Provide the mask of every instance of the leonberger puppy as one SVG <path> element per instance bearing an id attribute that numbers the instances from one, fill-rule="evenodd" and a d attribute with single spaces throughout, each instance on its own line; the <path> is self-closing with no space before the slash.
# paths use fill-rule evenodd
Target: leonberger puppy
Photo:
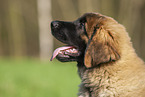
<path id="1" fill-rule="evenodd" d="M 55 50 L 51 59 L 51 60 L 55 58 L 55 56 L 58 60 L 62 62 L 77 61 L 78 72 L 81 79 L 80 89 L 79 90 L 78 97 L 145 97 L 145 65 L 143 61 L 137 56 L 130 40 L 130 38 L 124 27 L 112 18 L 107 16 L 102 15 L 98 13 L 87 13 L 82 16 L 76 20 L 72 22 L 60 21 L 52 21 L 51 24 L 52 35 L 57 39 L 62 42 L 66 44 L 66 46 L 61 47 Z"/>

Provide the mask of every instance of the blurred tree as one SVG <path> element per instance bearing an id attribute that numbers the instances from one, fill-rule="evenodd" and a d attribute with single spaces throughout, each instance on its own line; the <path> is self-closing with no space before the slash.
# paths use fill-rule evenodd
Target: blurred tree
<path id="1" fill-rule="evenodd" d="M 74 0 L 57 0 L 58 4 L 60 5 L 60 9 L 65 20 L 66 19 L 68 18 L 69 19 L 77 18 L 78 14 L 77 10 L 73 1 Z M 71 17 L 70 18 L 70 16 L 71 16 Z"/>
<path id="2" fill-rule="evenodd" d="M 136 50 L 139 55 L 140 56 L 145 59 L 145 43 L 144 45 L 145 39 L 145 5 L 145 0 L 108 0 L 110 1 L 104 0 L 1 0 L 0 3 L 0 56 L 33 56 L 37 57 L 40 53 L 41 59 L 50 57 L 52 53 L 53 47 L 55 48 L 63 44 L 55 40 L 54 42 L 51 34 L 50 25 L 52 18 L 55 20 L 66 20 L 71 21 L 76 19 L 83 14 L 87 12 L 97 12 L 110 16 L 114 18 L 118 21 L 125 26 L 131 37 L 133 42 L 133 44 Z"/>
<path id="3" fill-rule="evenodd" d="M 39 52 L 38 38 L 37 21 L 36 5 L 35 0 L 14 0 L 1 0 L 0 3 L 0 56 L 13 56 L 17 57 L 24 56 L 38 56 Z"/>
<path id="4" fill-rule="evenodd" d="M 26 39 L 24 31 L 24 23 L 23 19 L 21 15 L 22 10 L 21 6 L 21 2 L 18 0 L 10 0 L 8 3 L 8 20 L 10 20 L 9 28 L 6 29 L 9 30 L 8 33 L 9 45 L 10 55 L 15 56 L 23 56 L 21 55 L 25 56 L 26 52 L 26 42 L 25 38 Z"/>
<path id="5" fill-rule="evenodd" d="M 145 37 L 145 31 L 144 29 L 145 23 L 141 21 L 145 21 L 145 0 L 121 0 L 120 3 L 118 14 L 118 21 L 120 21 L 127 29 L 127 30 L 129 33 L 132 39 L 133 43 L 134 46 L 136 50 L 139 55 L 140 56 L 145 59 L 145 45 L 144 43 L 145 41 L 143 37 Z"/>
<path id="6" fill-rule="evenodd" d="M 82 0 L 78 0 L 78 4 L 79 8 L 78 6 L 79 10 L 78 8 L 79 12 L 80 16 L 81 15 L 85 13 L 86 12 L 93 12 L 93 5 L 92 1 L 94 0 L 83 0 L 83 2 L 82 4 Z M 83 7 L 86 6 L 88 7 Z"/>
<path id="7" fill-rule="evenodd" d="M 51 32 L 50 27 L 50 23 L 52 19 L 51 10 L 51 0 L 37 0 L 38 8 L 38 12 L 39 28 L 39 35 L 40 51 L 40 57 L 43 61 L 43 59 L 49 60 L 47 59 L 50 58 L 52 53 L 53 47 L 53 39 L 51 34 L 49 33 Z"/>

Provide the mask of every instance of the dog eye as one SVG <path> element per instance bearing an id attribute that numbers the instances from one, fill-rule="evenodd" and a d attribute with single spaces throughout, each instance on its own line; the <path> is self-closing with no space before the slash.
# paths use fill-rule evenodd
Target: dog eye
<path id="1" fill-rule="evenodd" d="M 80 23 L 80 26 L 84 26 L 84 23 Z"/>

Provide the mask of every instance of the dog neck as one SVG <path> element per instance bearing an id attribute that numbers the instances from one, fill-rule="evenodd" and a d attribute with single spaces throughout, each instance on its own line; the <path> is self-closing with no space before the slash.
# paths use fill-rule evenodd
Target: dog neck
<path id="1" fill-rule="evenodd" d="M 83 62 L 78 62 L 78 73 L 82 81 L 83 87 L 87 88 L 91 94 L 91 95 L 95 95 L 92 97 L 100 96 L 98 95 L 103 95 L 104 93 L 108 93 L 112 91 L 111 89 L 113 89 L 115 93 L 119 92 L 114 90 L 120 90 L 115 88 L 121 88 L 123 91 L 125 86 L 120 86 L 119 82 L 124 80 L 128 80 L 129 81 L 133 79 L 129 79 L 128 75 L 129 76 L 132 76 L 132 71 L 136 72 L 137 73 L 142 69 L 145 69 L 144 66 L 144 62 L 136 55 L 132 55 L 135 57 L 128 58 L 130 57 L 126 57 L 127 55 L 115 62 L 111 62 L 107 64 L 102 64 L 98 66 L 91 68 L 86 68 Z M 114 87 L 109 85 L 113 83 L 119 86 L 118 87 Z M 133 83 L 135 88 L 139 87 L 135 84 L 137 83 Z M 131 63 L 133 59 L 137 61 L 134 61 L 134 64 Z M 136 68 L 135 70 L 132 70 L 132 68 Z M 119 94 L 113 94 L 117 96 Z M 130 86 L 129 90 L 131 88 Z M 132 54 L 131 52 L 130 54 Z M 139 67 L 140 69 L 138 69 Z M 130 84 L 129 82 L 128 84 Z"/>

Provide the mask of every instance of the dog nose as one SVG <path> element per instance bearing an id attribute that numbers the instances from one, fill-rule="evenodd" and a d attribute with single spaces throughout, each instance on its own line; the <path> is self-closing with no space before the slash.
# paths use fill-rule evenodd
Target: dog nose
<path id="1" fill-rule="evenodd" d="M 57 28 L 59 25 L 60 24 L 56 21 L 52 21 L 51 23 L 51 27 Z"/>

